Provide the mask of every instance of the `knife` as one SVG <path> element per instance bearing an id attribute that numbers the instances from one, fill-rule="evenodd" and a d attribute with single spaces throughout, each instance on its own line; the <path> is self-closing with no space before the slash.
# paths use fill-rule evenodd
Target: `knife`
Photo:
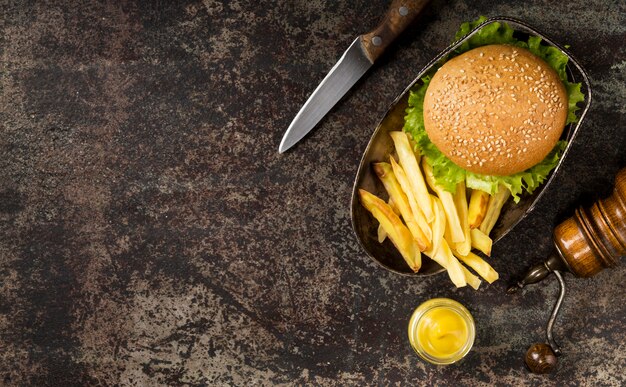
<path id="1" fill-rule="evenodd" d="M 380 56 L 391 42 L 410 24 L 430 0 L 393 0 L 382 21 L 375 29 L 368 33 L 357 37 L 307 100 L 293 120 L 283 137 L 279 147 L 279 152 L 283 153 L 294 145 L 306 135 L 350 89 L 373 64 Z"/>

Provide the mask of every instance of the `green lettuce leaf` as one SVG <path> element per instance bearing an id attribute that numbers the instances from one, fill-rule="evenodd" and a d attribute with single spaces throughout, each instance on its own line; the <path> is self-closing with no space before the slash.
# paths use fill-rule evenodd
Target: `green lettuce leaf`
<path id="1" fill-rule="evenodd" d="M 415 143 L 416 150 L 426 157 L 428 162 L 432 167 L 436 181 L 448 191 L 454 192 L 458 183 L 465 180 L 468 187 L 495 194 L 501 185 L 510 190 L 515 202 L 519 202 L 520 198 L 524 191 L 531 193 L 544 181 L 552 169 L 556 167 L 559 159 L 567 144 L 565 141 L 559 141 L 553 149 L 543 161 L 525 171 L 510 176 L 496 176 L 482 175 L 467 171 L 455 164 L 442 153 L 430 140 L 425 132 L 423 113 L 423 106 L 425 94 L 432 77 L 432 73 L 421 78 L 421 84 L 417 86 L 410 92 L 403 130 L 410 134 Z M 580 108 L 576 105 L 584 100 L 580 83 L 572 83 L 567 80 L 566 66 L 568 59 L 561 51 L 553 47 L 541 45 L 541 38 L 533 36 L 529 37 L 528 41 L 521 41 L 514 37 L 514 30 L 505 23 L 493 23 L 484 27 L 455 50 L 456 55 L 480 46 L 491 44 L 510 44 L 529 49 L 533 53 L 546 61 L 557 73 L 563 82 L 567 91 L 569 100 L 568 124 L 577 120 L 576 111 Z M 475 21 L 463 23 L 455 37 L 457 41 L 487 19 L 483 15 Z"/>
<path id="2" fill-rule="evenodd" d="M 528 40 L 528 50 L 548 63 L 557 73 L 562 81 L 567 81 L 566 67 L 568 60 L 567 56 L 557 48 L 552 46 L 546 46 L 541 44 L 542 39 L 540 37 L 532 36 Z"/>
<path id="3" fill-rule="evenodd" d="M 473 48 L 490 44 L 508 44 L 517 45 L 521 42 L 513 37 L 514 31 L 508 24 L 496 22 L 485 26 L 462 44 L 454 51 L 458 54 L 468 51 Z M 476 21 L 463 23 L 455 36 L 455 40 L 458 40 L 462 38 L 479 25 L 488 19 L 481 15 Z"/>
<path id="4" fill-rule="evenodd" d="M 573 123 L 577 122 L 579 118 L 576 116 L 576 112 L 581 108 L 577 104 L 584 101 L 584 95 L 581 91 L 582 83 L 571 83 L 567 81 L 563 81 L 566 88 L 568 95 L 569 109 L 566 124 Z"/>

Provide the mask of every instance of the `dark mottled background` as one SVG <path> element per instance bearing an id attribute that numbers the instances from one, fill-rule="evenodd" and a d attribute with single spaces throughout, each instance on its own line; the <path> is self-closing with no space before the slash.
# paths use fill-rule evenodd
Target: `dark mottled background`
<path id="1" fill-rule="evenodd" d="M 561 384 L 624 385 L 626 364 L 624 266 L 587 280 L 566 279 L 570 290 L 554 333 L 565 351 L 557 372 L 550 376 L 529 375 L 521 359 L 529 344 L 544 340 L 544 326 L 558 288 L 553 280 L 512 297 L 504 294 L 508 280 L 548 254 L 552 227 L 570 214 L 576 203 L 607 194 L 618 167 L 626 165 L 626 7 L 622 1 L 573 0 L 560 4 L 550 1 L 433 1 L 432 6 L 305 141 L 283 156 L 276 151 L 284 131 L 306 98 L 356 35 L 372 29 L 388 1 L 103 1 L 1 1 L 0 188 L 0 385 L 244 385 L 248 384 L 397 385 Z M 370 134 L 390 103 L 427 61 L 448 44 L 459 24 L 480 14 L 517 16 L 570 47 L 590 73 L 595 101 L 560 175 L 533 214 L 495 248 L 492 262 L 502 279 L 479 290 L 454 289 L 444 276 L 420 279 L 400 277 L 382 270 L 361 251 L 350 228 L 349 205 L 352 181 Z M 477 319 L 477 338 L 473 351 L 459 364 L 440 368 L 418 361 L 405 337 L 408 317 L 419 303 L 439 295 L 463 301 Z"/>

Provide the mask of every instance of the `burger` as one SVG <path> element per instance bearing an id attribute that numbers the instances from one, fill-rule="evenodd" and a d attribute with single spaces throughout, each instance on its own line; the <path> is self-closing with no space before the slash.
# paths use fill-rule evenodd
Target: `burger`
<path id="1" fill-rule="evenodd" d="M 469 171 L 485 175 L 509 175 L 524 171 L 542 161 L 554 147 L 561 136 L 567 117 L 567 94 L 555 70 L 542 60 L 526 50 L 506 45 L 489 45 L 474 49 L 454 58 L 443 65 L 431 80 L 424 99 L 424 125 L 429 138 L 452 162 Z"/>
<path id="2" fill-rule="evenodd" d="M 412 90 L 403 129 L 413 137 L 420 152 L 426 156 L 438 183 L 453 193 L 458 182 L 465 180 L 468 187 L 493 194 L 504 187 L 510 191 L 517 202 L 524 191 L 531 193 L 557 164 L 566 143 L 560 140 L 566 125 L 576 121 L 577 103 L 584 99 L 580 90 L 581 84 L 568 81 L 566 72 L 567 56 L 555 47 L 544 45 L 539 37 L 530 36 L 527 41 L 516 39 L 512 29 L 504 23 L 495 23 L 477 33 L 456 50 L 455 56 L 448 58 L 433 72 L 422 77 L 420 85 Z M 465 23 L 458 35 L 464 35 L 472 28 L 482 22 L 482 18 L 473 23 Z"/>

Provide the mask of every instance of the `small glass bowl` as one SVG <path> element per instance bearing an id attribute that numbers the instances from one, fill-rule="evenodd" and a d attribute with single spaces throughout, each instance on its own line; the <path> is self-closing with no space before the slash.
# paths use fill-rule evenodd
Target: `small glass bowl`
<path id="1" fill-rule="evenodd" d="M 475 338 L 475 323 L 469 311 L 462 305 L 458 302 L 447 298 L 434 298 L 423 303 L 415 309 L 411 317 L 408 328 L 408 335 L 411 345 L 420 358 L 428 362 L 438 365 L 446 365 L 454 363 L 460 360 L 469 352 L 473 345 Z M 436 357 L 426 352 L 418 337 L 418 328 L 420 320 L 429 310 L 442 308 L 456 313 L 466 324 L 468 333 L 466 342 L 459 350 L 445 357 Z"/>

